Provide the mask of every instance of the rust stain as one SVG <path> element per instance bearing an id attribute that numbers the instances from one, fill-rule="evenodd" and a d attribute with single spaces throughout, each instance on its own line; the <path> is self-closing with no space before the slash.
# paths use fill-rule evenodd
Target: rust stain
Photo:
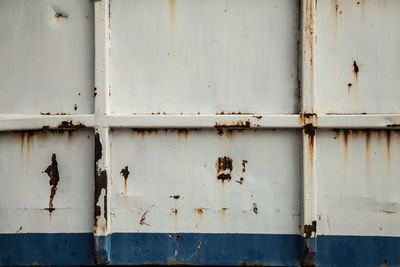
<path id="1" fill-rule="evenodd" d="M 60 178 L 59 175 L 58 164 L 56 158 L 56 154 L 52 154 L 51 163 L 46 169 L 44 172 L 49 176 L 50 191 L 49 206 L 49 207 L 45 209 L 48 210 L 50 214 L 55 210 L 53 203 L 54 197 L 56 193 L 57 189 L 57 186 Z"/>
<path id="2" fill-rule="evenodd" d="M 189 134 L 189 130 L 187 129 L 178 129 L 178 137 L 183 136 L 187 139 L 187 138 Z"/>
<path id="3" fill-rule="evenodd" d="M 388 128 L 395 128 L 400 127 L 400 124 L 389 124 L 385 126 Z"/>
<path id="4" fill-rule="evenodd" d="M 354 59 L 353 64 L 353 72 L 355 76 L 356 80 L 358 80 L 358 76 L 359 68 L 356 61 Z"/>
<path id="5" fill-rule="evenodd" d="M 305 39 L 309 47 L 309 51 L 310 55 L 309 60 L 311 68 L 313 65 L 313 51 L 314 45 L 313 40 L 314 36 L 314 32 L 313 23 L 314 25 L 313 16 L 313 0 L 306 0 L 305 7 L 306 11 L 305 18 Z M 313 75 L 314 75 L 313 71 L 311 71 L 311 80 L 313 80 Z"/>
<path id="6" fill-rule="evenodd" d="M 21 232 L 22 232 L 23 228 L 21 225 L 18 230 L 16 232 L 17 234 Z"/>
<path id="7" fill-rule="evenodd" d="M 174 196 L 170 196 L 170 198 L 173 198 L 177 200 L 181 197 L 178 195 L 172 195 Z"/>
<path id="8" fill-rule="evenodd" d="M 176 1 L 174 0 L 168 0 L 169 6 L 169 14 L 171 26 L 173 29 L 175 25 L 175 17 L 176 5 Z"/>
<path id="9" fill-rule="evenodd" d="M 303 127 L 304 133 L 306 136 L 307 134 L 308 140 L 310 142 L 308 142 L 310 150 L 311 151 L 313 151 L 314 147 L 314 142 L 316 131 L 316 127 L 314 127 L 310 122 Z"/>
<path id="10" fill-rule="evenodd" d="M 252 116 L 258 120 L 262 119 L 262 116 Z"/>
<path id="11" fill-rule="evenodd" d="M 231 175 L 233 168 L 233 162 L 232 158 L 225 156 L 223 157 L 219 157 L 217 161 L 216 162 L 217 175 L 217 179 L 223 181 L 227 180 L 227 181 L 231 180 Z M 228 173 L 225 172 L 228 171 Z"/>
<path id="12" fill-rule="evenodd" d="M 258 214 L 258 208 L 256 203 L 253 203 L 253 208 L 252 208 L 254 213 L 257 214 Z"/>
<path id="13" fill-rule="evenodd" d="M 391 131 L 385 131 L 386 135 L 386 140 L 387 156 L 387 168 L 389 179 L 391 175 Z"/>
<path id="14" fill-rule="evenodd" d="M 351 91 L 352 83 L 348 83 L 347 85 L 347 89 L 349 90 L 347 90 L 349 94 Z"/>
<path id="15" fill-rule="evenodd" d="M 249 162 L 246 160 L 242 160 L 242 173 L 245 173 L 246 169 L 245 170 L 246 166 L 246 162 L 247 163 Z"/>
<path id="16" fill-rule="evenodd" d="M 78 108 L 77 104 L 74 104 L 74 109 L 76 112 Z"/>
<path id="17" fill-rule="evenodd" d="M 98 96 L 97 95 L 97 89 L 98 88 L 94 87 L 94 97 Z"/>
<path id="18" fill-rule="evenodd" d="M 61 11 L 57 11 L 54 16 L 55 18 L 59 20 L 60 19 L 64 19 L 68 18 L 68 16 L 65 12 Z"/>
<path id="19" fill-rule="evenodd" d="M 127 192 L 127 179 L 130 173 L 128 169 L 128 166 L 124 166 L 126 167 L 124 168 L 120 171 L 120 175 L 124 177 L 124 191 L 126 195 Z"/>
<path id="20" fill-rule="evenodd" d="M 143 214 L 140 220 L 139 224 L 142 225 L 144 225 L 151 226 L 145 222 L 146 218 L 146 216 L 149 212 L 149 210 L 146 210 Z"/>
<path id="21" fill-rule="evenodd" d="M 348 137 L 350 133 L 349 130 L 343 130 L 343 136 L 344 152 L 344 156 L 345 170 L 347 170 L 348 154 Z"/>
<path id="22" fill-rule="evenodd" d="M 199 216 L 203 215 L 204 211 L 204 208 L 198 208 L 194 210 L 196 211 L 195 212 L 199 215 L 201 215 Z"/>
<path id="23" fill-rule="evenodd" d="M 244 182 L 244 178 L 242 177 L 240 177 L 240 179 L 235 181 L 236 183 L 243 184 Z"/>
<path id="24" fill-rule="evenodd" d="M 315 242 L 317 229 L 317 225 L 316 221 L 313 221 L 311 225 L 304 225 L 305 243 L 305 248 L 303 261 L 301 262 L 301 266 L 303 267 L 316 266 L 314 262 L 315 262 L 315 260 L 316 252 L 311 250 L 309 244 L 309 240 L 314 233 L 314 240 L 313 238 L 314 244 L 313 248 L 315 251 Z"/>
<path id="25" fill-rule="evenodd" d="M 174 234 L 176 235 L 169 234 L 168 236 L 172 239 L 173 239 L 178 242 L 180 241 L 180 235 L 178 234 Z"/>
<path id="26" fill-rule="evenodd" d="M 383 210 L 384 213 L 391 214 L 398 213 L 396 211 L 388 210 Z"/>
<path id="27" fill-rule="evenodd" d="M 70 121 L 63 121 L 58 124 L 57 128 L 62 129 L 71 129 L 86 128 L 86 127 L 82 122 L 78 121 L 74 123 L 72 120 L 68 120 Z"/>
<path id="28" fill-rule="evenodd" d="M 177 208 L 173 208 L 172 210 L 171 208 L 171 212 L 176 216 L 178 215 L 178 209 Z"/>

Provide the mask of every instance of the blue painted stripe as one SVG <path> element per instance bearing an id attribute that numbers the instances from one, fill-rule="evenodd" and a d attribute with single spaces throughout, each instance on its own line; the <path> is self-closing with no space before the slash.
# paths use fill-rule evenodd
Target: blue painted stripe
<path id="1" fill-rule="evenodd" d="M 151 233 L 114 233 L 111 238 L 112 249 L 111 250 L 111 260 L 112 264 L 134 264 L 153 263 L 164 264 L 181 263 L 215 265 L 234 265 L 259 263 L 265 265 L 298 266 L 303 256 L 302 245 L 303 247 L 303 238 L 298 235 L 244 234 L 212 234 L 190 233 L 169 234 Z"/>
<path id="2" fill-rule="evenodd" d="M 93 263 L 94 242 L 92 233 L 63 233 L 59 234 L 31 233 L 27 233 L 25 234 L 0 234 L 0 265 L 31 265 L 35 264 L 40 265 L 89 265 Z"/>
<path id="3" fill-rule="evenodd" d="M 108 237 L 111 264 L 129 265 L 133 264 L 152 263 L 166 264 L 177 263 L 220 265 L 259 264 L 279 266 L 297 266 L 303 259 L 304 245 L 304 239 L 298 235 L 246 234 L 212 234 L 190 233 L 169 234 L 163 233 L 115 233 Z M 27 234 L 0 234 L 0 265 L 90 265 L 94 263 L 95 256 L 94 249 L 94 239 L 92 233 L 75 233 L 47 234 L 29 233 Z M 387 266 L 400 265 L 400 237 L 346 236 L 317 236 L 317 252 L 316 263 L 320 266 L 378 266 L 386 262 Z"/>
<path id="4" fill-rule="evenodd" d="M 356 267 L 381 266 L 400 266 L 400 237 L 389 237 L 367 236 L 323 236 L 321 235 L 317 237 L 317 255 L 316 262 L 321 266 L 352 266 Z"/>

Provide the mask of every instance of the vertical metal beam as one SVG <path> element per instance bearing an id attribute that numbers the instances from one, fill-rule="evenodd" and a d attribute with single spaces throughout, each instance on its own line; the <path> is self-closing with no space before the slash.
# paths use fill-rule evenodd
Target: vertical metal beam
<path id="1" fill-rule="evenodd" d="M 108 126 L 104 125 L 98 125 L 99 120 L 96 118 L 109 114 L 110 107 L 109 102 L 110 87 L 109 80 L 109 60 L 110 44 L 109 13 L 109 0 L 98 0 L 94 2 L 95 18 L 95 86 L 94 91 L 96 124 L 95 133 L 95 173 L 94 216 L 95 263 L 103 265 L 110 263 L 110 249 L 108 236 L 109 232 L 110 204 L 110 180 L 108 176 L 110 172 L 110 153 L 109 130 Z"/>
<path id="2" fill-rule="evenodd" d="M 302 201 L 302 227 L 305 239 L 305 252 L 302 266 L 314 266 L 314 262 L 316 254 L 316 232 L 317 228 L 316 221 L 316 168 L 315 164 L 316 154 L 316 133 L 317 117 L 314 98 L 315 94 L 315 81 L 314 77 L 315 63 L 315 24 L 316 6 L 317 0 L 302 0 L 301 5 L 301 51 L 300 55 L 301 77 L 302 113 L 300 118 L 303 128 L 302 132 L 303 138 L 303 166 Z M 309 241 L 314 234 L 313 242 Z"/>

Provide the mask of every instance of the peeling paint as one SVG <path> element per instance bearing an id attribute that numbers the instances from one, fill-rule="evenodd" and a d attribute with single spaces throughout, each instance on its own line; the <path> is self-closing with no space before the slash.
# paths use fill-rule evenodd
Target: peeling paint
<path id="1" fill-rule="evenodd" d="M 49 183 L 51 188 L 49 202 L 49 207 L 45 209 L 48 210 L 51 214 L 55 209 L 53 203 L 54 198 L 57 190 L 57 186 L 59 182 L 60 178 L 59 175 L 58 164 L 56 158 L 56 154 L 52 154 L 51 163 L 46 169 L 44 172 L 49 176 Z"/>

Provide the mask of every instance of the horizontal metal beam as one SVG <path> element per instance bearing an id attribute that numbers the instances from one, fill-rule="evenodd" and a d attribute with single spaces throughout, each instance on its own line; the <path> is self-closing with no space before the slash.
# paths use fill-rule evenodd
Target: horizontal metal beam
<path id="1" fill-rule="evenodd" d="M 261 128 L 301 128 L 311 120 L 308 119 L 310 115 L 209 115 L 103 115 L 97 116 L 92 115 L 0 115 L 0 131 L 32 130 L 49 129 L 56 129 L 60 130 L 67 129 L 102 126 L 113 128 Z M 319 128 L 360 129 L 400 129 L 400 114 L 376 114 L 372 115 L 368 114 L 356 115 L 338 114 L 340 115 L 314 115 L 312 122 L 313 126 Z"/>

